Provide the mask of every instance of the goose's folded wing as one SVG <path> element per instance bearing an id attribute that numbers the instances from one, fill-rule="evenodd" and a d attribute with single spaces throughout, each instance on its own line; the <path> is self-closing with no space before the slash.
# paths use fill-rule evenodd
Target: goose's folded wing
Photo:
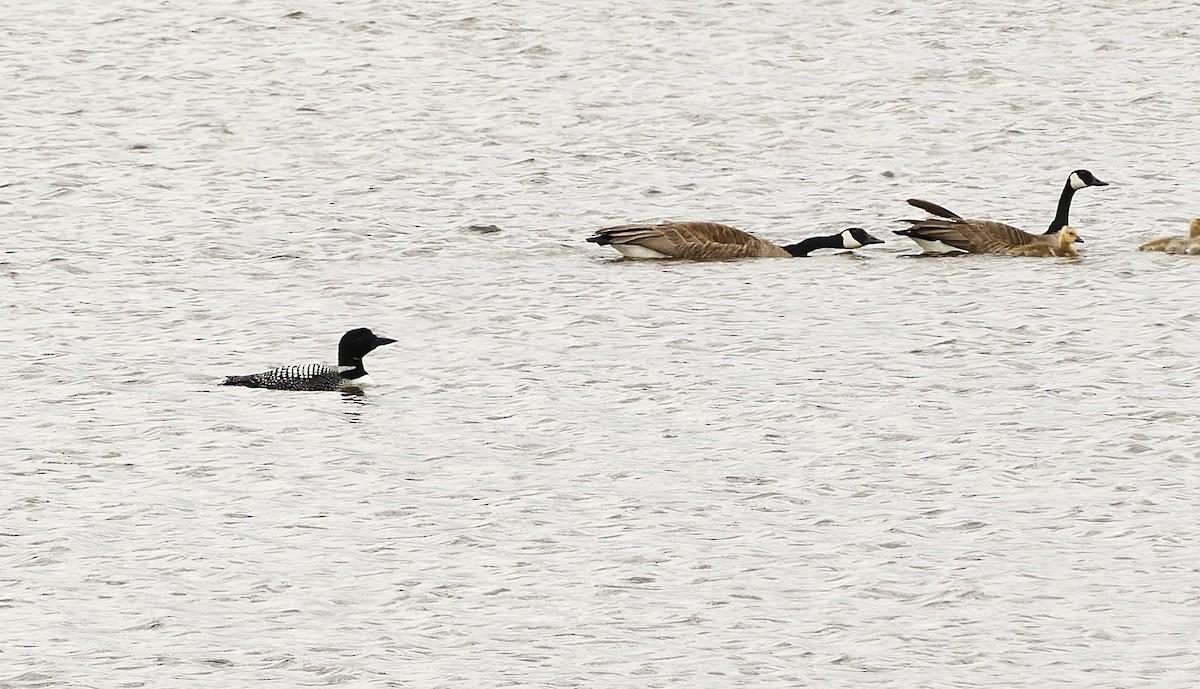
<path id="1" fill-rule="evenodd" d="M 658 224 L 635 224 L 618 226 L 604 229 L 588 240 L 600 244 L 636 244 L 668 256 L 691 259 L 727 259 L 769 255 L 770 250 L 783 251 L 777 247 L 733 227 L 717 223 L 696 221 L 692 222 L 666 222 Z"/>
<path id="2" fill-rule="evenodd" d="M 930 218 L 922 220 L 907 220 L 913 226 L 906 230 L 901 230 L 897 233 L 930 241 L 937 241 L 959 250 L 974 253 L 1004 253 L 1015 247 L 1045 241 L 1036 236 L 999 222 L 980 220 L 943 220 Z"/>
<path id="3" fill-rule="evenodd" d="M 963 235 L 964 226 L 963 222 L 930 219 L 922 220 L 905 220 L 913 226 L 907 229 L 895 231 L 898 234 L 932 242 L 940 242 L 952 248 L 967 252 L 973 251 L 972 244 L 968 237 Z"/>
<path id="4" fill-rule="evenodd" d="M 967 220 L 962 223 L 964 227 L 962 234 L 972 246 L 972 251 L 979 253 L 1002 253 L 1014 247 L 1038 243 L 1044 243 L 1048 241 L 1045 236 L 1034 235 L 1003 223 L 984 220 Z"/>
<path id="5" fill-rule="evenodd" d="M 716 260 L 771 256 L 789 256 L 787 252 L 776 246 L 739 229 L 724 224 L 709 222 L 676 222 L 666 224 L 669 228 L 663 231 L 675 244 L 677 248 L 675 255 L 679 257 L 700 260 Z"/>
<path id="6" fill-rule="evenodd" d="M 666 256 L 675 256 L 675 248 L 670 239 L 664 232 L 665 225 L 641 224 L 630 224 L 601 229 L 586 240 L 604 246 L 616 244 L 636 245 L 645 247 Z"/>

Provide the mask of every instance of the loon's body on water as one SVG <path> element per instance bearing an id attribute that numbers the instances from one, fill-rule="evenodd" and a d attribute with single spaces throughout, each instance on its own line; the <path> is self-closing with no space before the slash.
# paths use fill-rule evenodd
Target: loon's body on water
<path id="1" fill-rule="evenodd" d="M 396 340 L 375 335 L 369 328 L 357 328 L 345 333 L 339 343 L 338 366 L 311 364 L 281 367 L 260 373 L 227 377 L 222 384 L 227 385 L 281 390 L 304 391 L 332 391 L 361 389 L 372 382 L 363 365 L 363 357 L 378 347 L 395 342 Z"/>

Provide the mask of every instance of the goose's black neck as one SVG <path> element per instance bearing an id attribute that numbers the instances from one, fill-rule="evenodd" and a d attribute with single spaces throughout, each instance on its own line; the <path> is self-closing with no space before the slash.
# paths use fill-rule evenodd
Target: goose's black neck
<path id="1" fill-rule="evenodd" d="M 1069 212 L 1073 196 L 1076 190 L 1072 184 L 1072 179 L 1068 177 L 1059 200 L 1056 215 L 1045 234 L 1054 234 L 1069 224 Z"/>
<path id="2" fill-rule="evenodd" d="M 782 247 L 794 257 L 807 257 L 809 253 L 815 250 L 823 248 L 844 248 L 841 235 L 836 233 L 836 235 L 811 237 L 794 244 Z"/>

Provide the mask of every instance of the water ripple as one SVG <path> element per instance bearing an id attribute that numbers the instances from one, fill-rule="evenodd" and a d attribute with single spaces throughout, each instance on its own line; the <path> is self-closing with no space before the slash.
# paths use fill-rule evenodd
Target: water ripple
<path id="1" fill-rule="evenodd" d="M 162 678 L 221 688 L 270 681 L 296 685 L 747 686 L 1191 686 L 1196 635 L 1193 392 L 1200 352 L 1187 300 L 1196 266 L 1188 257 L 1140 254 L 1132 249 L 1200 215 L 1189 152 L 1198 138 L 1189 7 L 1150 1 L 1134 12 L 1059 4 L 980 8 L 946 1 L 880 9 L 864 3 L 663 3 L 653 6 L 452 2 L 417 9 L 361 0 L 334 6 L 174 6 L 131 2 L 10 7 L 4 60 L 8 153 L 0 200 L 12 232 L 0 258 L 16 362 L 3 415 L 8 436 L 0 556 L 4 576 L 1 685 L 14 687 L 121 686 Z M 1071 218 L 1086 240 L 1080 261 L 914 257 L 915 248 L 893 235 L 912 195 L 1035 230 L 1047 225 L 1064 174 L 1086 166 L 1114 185 L 1080 193 Z M 600 225 L 665 218 L 721 220 L 782 242 L 857 224 L 890 241 L 855 255 L 705 264 L 627 262 L 581 239 Z M 379 387 L 360 397 L 219 389 L 223 374 L 332 358 L 340 332 L 363 325 L 401 340 L 367 361 Z"/>

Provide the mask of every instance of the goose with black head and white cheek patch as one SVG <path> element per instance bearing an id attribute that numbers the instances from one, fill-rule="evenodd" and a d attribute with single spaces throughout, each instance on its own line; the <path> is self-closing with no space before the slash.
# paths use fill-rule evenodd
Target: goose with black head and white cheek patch
<path id="1" fill-rule="evenodd" d="M 832 235 L 811 237 L 794 244 L 780 246 L 725 224 L 697 221 L 669 221 L 656 224 L 649 223 L 621 225 L 600 230 L 586 240 L 602 246 L 610 246 L 627 258 L 656 259 L 722 260 L 757 257 L 807 257 L 811 252 L 821 249 L 851 250 L 884 242 L 860 228 L 849 228 Z"/>
<path id="2" fill-rule="evenodd" d="M 919 220 L 903 220 L 912 226 L 894 233 L 911 238 L 924 252 L 937 254 L 954 252 L 977 253 L 1010 253 L 1012 249 L 1038 243 L 1038 237 L 1057 236 L 1062 229 L 1068 226 L 1071 201 L 1077 190 L 1093 186 L 1108 186 L 1087 170 L 1081 169 L 1072 172 L 1068 177 L 1060 197 L 1056 214 L 1048 229 L 1041 235 L 1036 235 L 1003 223 L 988 220 L 966 219 L 936 204 L 918 199 L 908 199 L 907 203 L 938 217 Z"/>
<path id="3" fill-rule="evenodd" d="M 227 376 L 222 385 L 297 391 L 335 391 L 358 392 L 373 382 L 363 366 L 363 358 L 378 347 L 393 343 L 394 339 L 378 336 L 367 328 L 358 328 L 346 332 L 339 342 L 338 365 L 311 364 L 280 367 L 265 372 L 247 375 Z"/>

